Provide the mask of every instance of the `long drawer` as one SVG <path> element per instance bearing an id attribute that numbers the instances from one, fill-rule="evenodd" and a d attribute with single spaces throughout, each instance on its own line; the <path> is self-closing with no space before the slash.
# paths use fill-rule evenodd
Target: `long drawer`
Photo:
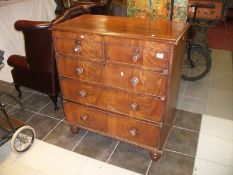
<path id="1" fill-rule="evenodd" d="M 128 140 L 153 147 L 157 147 L 160 133 L 160 127 L 149 123 L 136 120 L 109 113 L 92 108 L 68 102 L 64 102 L 64 107 L 65 113 L 67 117 L 67 121 L 72 124 L 82 126 L 112 135 L 114 137 L 118 137 L 123 139 Z"/>
<path id="2" fill-rule="evenodd" d="M 102 84 L 113 87 L 130 90 L 153 95 L 158 96 L 165 96 L 167 75 L 166 76 L 166 72 L 157 72 L 128 67 L 111 64 L 104 62 L 83 61 L 83 60 L 70 57 L 57 57 L 57 63 L 58 71 L 60 76 L 69 77 L 73 78 Z"/>
<path id="3" fill-rule="evenodd" d="M 138 118 L 143 118 L 143 119 L 155 122 L 161 122 L 162 115 L 164 110 L 164 101 L 158 99 L 145 96 L 133 93 L 130 93 L 126 91 L 122 91 L 115 89 L 88 83 L 86 82 L 80 82 L 79 80 L 75 80 L 66 78 L 61 78 L 60 81 L 63 98 L 66 99 L 78 102 L 89 105 L 97 106 L 104 109 L 116 112 L 123 113 L 130 116 Z"/>

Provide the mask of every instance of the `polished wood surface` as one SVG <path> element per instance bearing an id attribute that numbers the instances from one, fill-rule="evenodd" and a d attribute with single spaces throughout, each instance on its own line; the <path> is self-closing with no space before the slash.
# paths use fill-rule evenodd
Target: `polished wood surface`
<path id="1" fill-rule="evenodd" d="M 153 160 L 157 160 L 160 156 L 165 142 L 173 121 L 179 86 L 182 59 L 184 54 L 185 36 L 188 25 L 183 23 L 178 23 L 166 21 L 147 21 L 132 18 L 83 15 L 73 20 L 68 21 L 53 28 L 53 33 L 55 44 L 56 60 L 66 119 L 70 124 L 72 132 L 77 132 L 79 127 L 110 137 L 142 147 L 150 151 L 150 155 Z"/>
<path id="2" fill-rule="evenodd" d="M 99 62 L 83 61 L 83 60 L 70 57 L 58 57 L 57 60 L 57 65 L 60 75 L 65 77 L 69 77 L 86 81 L 94 82 L 107 85 L 107 86 L 130 90 L 148 94 L 160 97 L 165 97 L 165 87 L 167 79 L 166 70 L 165 72 L 161 71 L 162 72 L 150 71 L 137 68 L 127 67 L 120 65 L 115 64 L 111 64 L 108 62 Z M 138 82 L 134 82 L 134 80 L 138 80 Z M 66 68 L 69 67 L 69 69 Z"/>
<path id="3" fill-rule="evenodd" d="M 158 98 L 154 98 L 150 97 L 140 94 L 136 94 L 128 91 L 124 91 L 103 86 L 88 83 L 66 78 L 61 78 L 60 81 L 63 97 L 66 100 L 70 100 L 84 104 L 88 105 L 97 106 L 100 108 L 107 110 L 121 113 L 126 114 L 134 118 L 142 119 L 147 120 L 153 122 L 161 122 L 162 117 L 164 110 L 164 102 Z"/>
<path id="4" fill-rule="evenodd" d="M 65 31 L 74 32 L 80 32 L 94 34 L 99 34 L 109 36 L 118 36 L 134 38 L 138 39 L 151 40 L 165 41 L 171 43 L 177 43 L 179 39 L 184 33 L 187 30 L 188 26 L 187 24 L 179 22 L 171 22 L 167 20 L 152 20 L 138 19 L 126 17 L 109 16 L 93 15 L 83 15 L 78 18 L 68 21 L 53 27 L 53 30 Z"/>

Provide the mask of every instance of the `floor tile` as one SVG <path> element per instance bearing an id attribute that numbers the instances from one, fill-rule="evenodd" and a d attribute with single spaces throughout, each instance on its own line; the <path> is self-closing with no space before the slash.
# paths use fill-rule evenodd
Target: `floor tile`
<path id="1" fill-rule="evenodd" d="M 46 105 L 50 102 L 50 100 L 48 96 L 38 94 L 34 93 L 31 96 L 24 101 L 23 102 L 24 108 L 34 111 L 36 111 L 36 112 L 40 110 Z"/>
<path id="2" fill-rule="evenodd" d="M 233 92 L 211 89 L 210 92 L 209 96 L 207 112 L 206 114 L 213 116 L 216 116 L 221 118 L 230 119 L 228 120 L 233 120 L 233 106 L 232 108 L 233 100 Z"/>
<path id="3" fill-rule="evenodd" d="M 206 100 L 208 100 L 209 88 L 209 79 L 205 77 L 205 78 L 202 79 L 197 81 L 189 81 L 187 84 L 184 94 L 185 97 L 194 97 L 200 99 L 208 101 Z"/>
<path id="4" fill-rule="evenodd" d="M 148 175 L 191 175 L 193 171 L 194 158 L 192 157 L 187 156 L 183 155 L 168 151 L 163 151 L 163 153 L 161 157 L 158 161 L 153 161 L 149 170 Z"/>
<path id="5" fill-rule="evenodd" d="M 2 104 L 4 105 L 4 110 L 5 108 L 6 112 L 10 111 L 13 107 L 14 109 L 14 106 L 6 104 Z M 0 111 L 1 114 L 3 112 L 1 111 Z"/>
<path id="6" fill-rule="evenodd" d="M 23 164 L 34 169 L 35 171 L 36 169 L 38 173 L 37 175 L 41 172 L 47 175 L 54 175 L 52 174 L 61 175 L 75 175 L 80 171 L 82 167 L 85 163 L 88 158 L 79 154 L 76 154 L 72 152 L 55 146 L 36 139 L 34 143 L 30 149 L 26 152 L 20 155 L 15 153 L 11 151 L 6 153 L 5 159 L 11 159 L 13 160 L 13 164 Z M 10 147 L 9 143 L 8 145 L 4 145 L 4 151 L 5 153 L 8 148 L 6 147 Z M 0 148 L 0 154 L 5 154 Z M 11 168 L 11 164 L 8 164 L 9 169 Z M 6 160 L 2 163 L 5 164 Z M 25 169 L 26 172 L 29 169 Z M 4 174 L 6 173 L 1 173 Z"/>
<path id="7" fill-rule="evenodd" d="M 199 134 L 196 132 L 186 130 L 177 128 L 172 128 L 170 132 L 170 134 L 166 143 L 165 146 L 166 149 L 173 150 L 182 153 L 190 155 L 195 156 L 197 147 L 198 139 Z"/>
<path id="8" fill-rule="evenodd" d="M 73 134 L 70 130 L 70 129 L 69 125 L 65 122 L 62 121 L 62 122 L 58 124 L 54 130 L 42 141 L 44 141 L 52 144 L 69 150 L 72 150 L 78 142 L 83 136 L 86 132 L 85 130 L 80 129 L 79 133 L 77 134 Z"/>
<path id="9" fill-rule="evenodd" d="M 210 84 L 210 88 L 218 90 L 222 90 L 229 91 L 233 92 L 233 72 L 217 71 L 212 71 L 211 73 Z"/>
<path id="10" fill-rule="evenodd" d="M 228 120 L 217 117 L 207 116 L 209 115 L 203 115 L 202 119 L 201 128 L 201 133 L 210 135 L 219 137 L 228 139 L 233 140 L 233 122 L 232 120 Z"/>
<path id="11" fill-rule="evenodd" d="M 7 115 L 12 116 L 24 122 L 28 121 L 30 118 L 36 115 L 36 113 L 29 111 L 25 109 L 17 108 L 19 107 L 15 107 L 7 113 L 9 114 Z"/>
<path id="12" fill-rule="evenodd" d="M 0 84 L 2 85 L 9 86 L 13 87 L 14 86 L 13 83 L 11 83 L 4 81 L 0 80 Z"/>
<path id="13" fill-rule="evenodd" d="M 51 129 L 55 127 L 55 125 L 57 125 L 59 121 L 55 119 L 40 115 L 41 114 L 38 114 L 35 116 L 25 124 L 32 126 L 34 129 L 36 133 L 36 138 L 39 139 L 43 139 L 51 130 Z"/>
<path id="14" fill-rule="evenodd" d="M 7 133 L 7 131 L 3 130 L 0 126 L 0 138 L 6 135 Z"/>
<path id="15" fill-rule="evenodd" d="M 202 118 L 202 115 L 200 114 L 190 112 L 181 110 L 176 110 L 174 126 L 183 128 L 196 131 L 200 131 L 201 122 Z"/>
<path id="16" fill-rule="evenodd" d="M 204 160 L 200 159 L 196 159 L 195 162 L 195 166 L 193 175 L 232 175 L 233 173 L 233 167 L 227 166 L 226 166 L 212 162 L 211 162 Z"/>
<path id="17" fill-rule="evenodd" d="M 53 103 L 51 102 L 44 108 L 40 111 L 40 113 L 53 117 L 58 119 L 62 119 L 64 118 L 64 114 L 63 109 L 62 102 L 59 98 L 58 102 L 58 106 L 59 108 L 60 109 L 56 110 L 53 108 L 55 107 Z"/>
<path id="18" fill-rule="evenodd" d="M 103 161 L 106 161 L 112 152 L 115 147 L 117 143 L 117 141 L 113 139 L 96 134 L 92 132 L 88 132 L 81 142 L 80 143 L 74 150 L 74 152 L 81 153 L 79 154 L 85 155 L 92 158 Z"/>
<path id="19" fill-rule="evenodd" d="M 187 84 L 187 81 L 185 81 L 181 79 L 180 84 L 178 95 L 177 106 L 178 107 L 181 102 L 181 100 L 184 94 L 185 88 Z"/>
<path id="20" fill-rule="evenodd" d="M 231 51 L 217 50 L 213 50 L 211 55 L 213 64 L 212 66 L 212 70 L 215 70 L 228 72 L 232 72 L 232 62 Z"/>
<path id="21" fill-rule="evenodd" d="M 112 155 L 108 163 L 124 168 L 138 173 L 145 174 L 149 165 L 151 158 L 150 160 L 149 152 L 143 149 L 126 143 L 120 142 L 116 149 Z"/>
<path id="22" fill-rule="evenodd" d="M 107 164 L 103 162 L 99 161 L 89 158 L 85 164 L 82 168 L 80 172 L 78 172 L 78 175 L 139 175 L 139 174 L 125 169 L 108 164 Z"/>
<path id="23" fill-rule="evenodd" d="M 216 137 L 200 133 L 198 147 L 196 157 L 198 158 L 207 160 L 222 164 L 224 165 L 233 167 L 233 140 L 223 139 L 219 137 Z"/>
<path id="24" fill-rule="evenodd" d="M 22 98 L 18 98 L 18 92 L 15 90 L 11 91 L 10 93 L 5 95 L 0 98 L 0 100 L 4 103 L 10 104 L 13 105 L 17 105 L 19 102 L 16 100 L 22 101 L 30 95 L 31 95 L 31 92 L 22 90 L 21 93 L 22 91 Z"/>
<path id="25" fill-rule="evenodd" d="M 180 105 L 178 108 L 182 110 L 188 111 L 201 114 L 205 114 L 206 112 L 207 105 L 207 101 L 199 99 L 192 98 L 188 97 L 183 97 Z"/>
<path id="26" fill-rule="evenodd" d="M 14 90 L 14 88 L 12 87 L 7 86 L 0 84 L 0 97 L 4 95 L 6 91 L 7 93 L 8 91 L 8 93 Z"/>

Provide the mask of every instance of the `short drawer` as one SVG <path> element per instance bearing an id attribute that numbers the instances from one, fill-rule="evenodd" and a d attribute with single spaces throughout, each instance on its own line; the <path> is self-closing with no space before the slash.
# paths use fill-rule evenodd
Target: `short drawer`
<path id="1" fill-rule="evenodd" d="M 69 102 L 63 102 L 66 119 L 67 121 L 72 124 L 76 124 L 89 128 L 103 132 L 107 132 L 107 127 L 108 123 L 107 120 L 107 116 L 105 112 L 91 108 L 76 104 Z"/>
<path id="2" fill-rule="evenodd" d="M 69 33 L 69 34 L 61 36 L 57 36 L 55 42 L 56 42 L 55 49 L 59 54 L 63 54 L 70 55 L 83 58 L 86 59 L 94 59 L 92 60 L 99 59 L 104 59 L 104 44 L 103 40 L 104 40 L 102 36 L 96 35 L 76 33 Z"/>
<path id="3" fill-rule="evenodd" d="M 115 89 L 83 82 L 76 80 L 62 78 L 60 82 L 63 98 L 82 103 L 87 105 L 91 105 L 99 107 L 104 109 L 129 115 L 133 117 L 140 118 L 151 121 L 156 122 L 160 122 L 163 114 L 164 108 L 164 101 L 159 99 L 133 93 L 129 93 L 128 91 L 122 91 Z"/>
<path id="4" fill-rule="evenodd" d="M 132 119 L 115 115 L 111 115 L 108 119 L 108 133 L 114 136 L 115 136 L 128 140 L 132 141 L 149 146 L 154 147 L 158 147 L 159 140 L 160 136 L 160 127 L 157 126 L 152 124 Z"/>
<path id="5" fill-rule="evenodd" d="M 152 69 L 168 69 L 168 63 L 169 53 L 165 50 L 162 48 L 157 47 L 153 48 L 145 48 L 138 46 L 131 46 L 125 45 L 119 44 L 121 45 L 115 44 L 109 44 L 107 47 L 108 58 L 110 61 L 122 63 L 131 64 L 139 66 L 148 67 Z"/>
<path id="6" fill-rule="evenodd" d="M 123 63 L 152 68 L 153 69 L 168 69 L 169 51 L 169 45 L 166 43 L 153 42 L 134 39 L 125 38 L 117 37 L 106 37 L 107 55 L 109 60 L 115 62 Z"/>
<path id="7" fill-rule="evenodd" d="M 59 75 L 92 82 L 103 84 L 108 86 L 113 87 L 130 90 L 153 95 L 158 96 L 165 96 L 165 89 L 167 77 L 167 71 L 161 72 L 152 71 L 122 66 L 117 65 L 104 62 L 100 62 L 86 61 L 69 57 L 58 57 L 57 60 L 57 64 Z"/>

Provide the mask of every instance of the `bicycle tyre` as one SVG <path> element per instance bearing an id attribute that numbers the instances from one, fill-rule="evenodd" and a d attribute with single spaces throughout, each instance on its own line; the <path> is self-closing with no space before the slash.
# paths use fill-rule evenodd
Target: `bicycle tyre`
<path id="1" fill-rule="evenodd" d="M 209 51 L 205 51 L 203 47 L 198 46 L 193 47 L 192 45 L 191 56 L 191 58 L 194 62 L 196 65 L 194 58 L 192 58 L 196 55 L 202 56 L 201 57 L 196 59 L 200 60 L 203 59 L 204 65 L 203 70 L 199 72 L 196 75 L 193 73 L 195 68 L 199 67 L 195 65 L 195 66 L 193 69 L 190 64 L 190 63 L 187 63 L 187 55 L 188 49 L 186 46 L 185 54 L 182 67 L 182 72 L 181 77 L 183 80 L 190 81 L 194 81 L 202 79 L 211 69 L 212 65 L 212 60 Z M 189 69 L 189 71 L 185 70 L 184 71 L 186 65 L 188 64 L 189 64 L 190 67 L 185 69 Z M 186 61 L 186 64 L 185 63 Z"/>

